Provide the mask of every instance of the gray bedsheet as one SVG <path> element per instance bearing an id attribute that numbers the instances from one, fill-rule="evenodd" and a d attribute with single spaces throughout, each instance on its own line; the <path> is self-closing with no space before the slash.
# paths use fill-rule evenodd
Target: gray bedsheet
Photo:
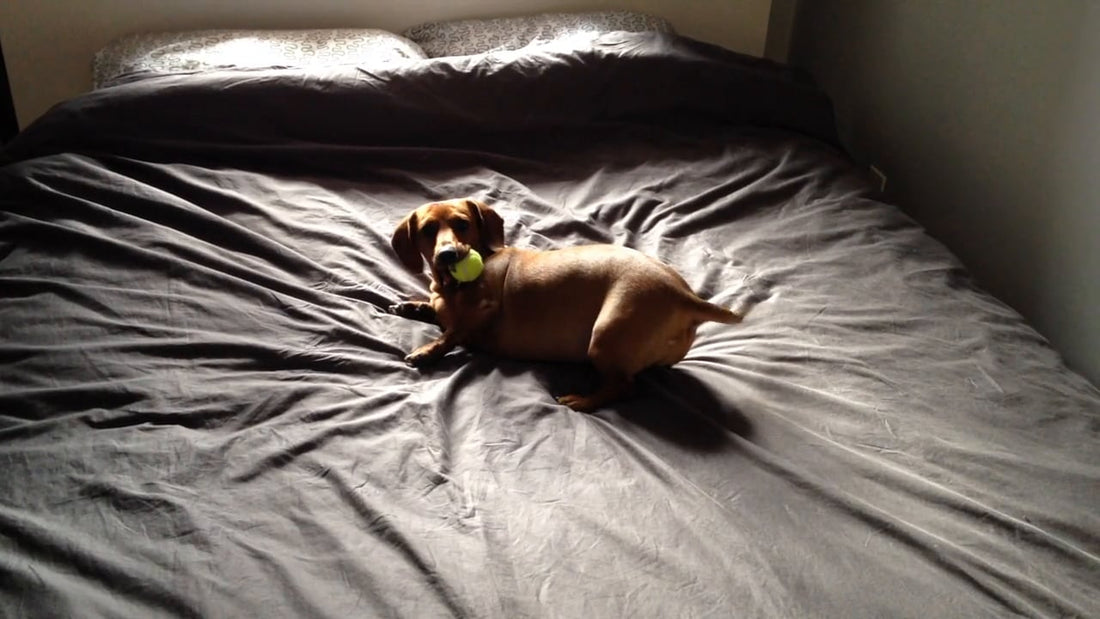
<path id="1" fill-rule="evenodd" d="M 670 35 L 604 36 L 594 48 L 429 61 L 393 71 L 263 72 L 166 77 L 97 91 L 58 107 L 9 146 L 0 187 L 0 610 L 7 616 L 929 617 L 1100 616 L 1100 395 L 1010 309 L 975 288 L 954 258 L 898 210 L 877 200 L 865 176 L 835 149 L 828 101 L 795 73 Z M 642 375 L 638 397 L 588 415 L 573 413 L 551 398 L 593 381 L 587 367 L 507 361 L 459 351 L 428 371 L 405 367 L 402 354 L 433 337 L 434 328 L 386 314 L 389 303 L 426 294 L 425 278 L 404 271 L 388 248 L 392 227 L 407 211 L 428 200 L 461 196 L 482 198 L 503 213 L 510 244 L 548 248 L 593 241 L 626 244 L 669 261 L 704 298 L 751 308 L 742 325 L 706 324 L 683 363 Z"/>

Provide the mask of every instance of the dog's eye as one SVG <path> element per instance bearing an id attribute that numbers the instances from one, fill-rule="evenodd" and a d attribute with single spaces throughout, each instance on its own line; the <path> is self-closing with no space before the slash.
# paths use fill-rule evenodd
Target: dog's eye
<path id="1" fill-rule="evenodd" d="M 430 222 L 423 225 L 420 229 L 420 234 L 426 238 L 434 238 L 438 230 L 438 224 L 434 222 Z"/>
<path id="2" fill-rule="evenodd" d="M 468 230 L 470 225 L 468 221 L 463 219 L 457 219 L 452 222 L 451 226 L 456 232 L 463 233 Z"/>

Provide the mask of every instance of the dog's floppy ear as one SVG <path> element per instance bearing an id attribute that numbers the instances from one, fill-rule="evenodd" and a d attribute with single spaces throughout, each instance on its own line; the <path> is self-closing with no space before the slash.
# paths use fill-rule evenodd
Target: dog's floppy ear
<path id="1" fill-rule="evenodd" d="M 479 235 L 482 245 L 491 252 L 496 252 L 504 249 L 504 223 L 502 217 L 487 205 L 477 200 L 466 199 L 467 206 L 478 225 Z"/>
<path id="2" fill-rule="evenodd" d="M 411 271 L 418 273 L 423 270 L 424 263 L 416 242 L 418 231 L 417 215 L 415 211 L 404 218 L 394 231 L 391 241 L 391 245 L 394 251 L 403 264 Z"/>

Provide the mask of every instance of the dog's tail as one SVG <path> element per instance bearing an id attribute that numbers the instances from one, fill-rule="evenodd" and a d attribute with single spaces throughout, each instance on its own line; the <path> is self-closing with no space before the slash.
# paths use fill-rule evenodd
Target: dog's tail
<path id="1" fill-rule="evenodd" d="M 693 304 L 696 316 L 702 322 L 710 321 L 728 324 L 740 323 L 744 317 L 743 313 L 726 308 L 706 301 L 702 299 L 696 298 Z"/>

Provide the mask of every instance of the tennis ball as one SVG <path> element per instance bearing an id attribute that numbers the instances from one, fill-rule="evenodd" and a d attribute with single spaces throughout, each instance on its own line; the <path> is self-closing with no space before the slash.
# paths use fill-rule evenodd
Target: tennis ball
<path id="1" fill-rule="evenodd" d="M 470 282 L 476 280 L 481 274 L 484 268 L 482 257 L 477 251 L 471 248 L 466 257 L 450 267 L 450 273 L 458 282 Z"/>

